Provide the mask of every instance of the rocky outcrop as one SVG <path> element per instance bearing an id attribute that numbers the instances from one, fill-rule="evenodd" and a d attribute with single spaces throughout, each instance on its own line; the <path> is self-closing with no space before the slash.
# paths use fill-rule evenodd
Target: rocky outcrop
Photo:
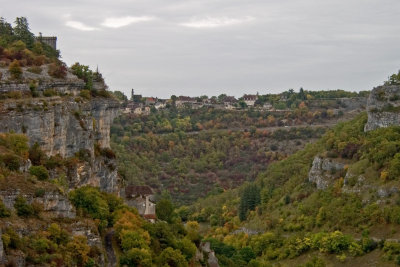
<path id="1" fill-rule="evenodd" d="M 337 162 L 332 159 L 316 156 L 313 161 L 312 165 L 308 178 L 309 182 L 315 183 L 318 189 L 325 189 L 335 181 L 340 175 L 345 166 L 343 163 Z"/>
<path id="2" fill-rule="evenodd" d="M 210 247 L 210 242 L 205 242 L 200 244 L 200 252 L 204 255 L 207 260 L 207 266 L 212 267 L 219 267 L 218 259 L 215 254 L 215 253 Z"/>
<path id="3" fill-rule="evenodd" d="M 396 187 L 392 186 L 393 187 L 381 187 L 377 190 L 377 194 L 379 198 L 387 198 L 393 195 L 398 193 L 399 191 L 400 190 Z"/>
<path id="4" fill-rule="evenodd" d="M 242 227 L 232 232 L 232 234 L 239 234 L 243 233 L 249 236 L 253 235 L 257 235 L 263 232 L 261 231 L 260 231 L 249 229 L 245 227 Z"/>
<path id="5" fill-rule="evenodd" d="M 367 191 L 371 186 L 370 184 L 366 183 L 366 178 L 362 175 L 354 175 L 351 171 L 347 171 L 346 175 L 344 178 L 343 192 L 346 193 L 359 193 Z"/>
<path id="6" fill-rule="evenodd" d="M 24 94 L 28 94 L 34 89 L 40 96 L 43 92 L 47 90 L 51 90 L 63 95 L 77 95 L 80 90 L 84 89 L 85 84 L 82 80 L 76 79 L 69 80 L 49 81 L 40 81 L 36 83 L 33 82 L 29 83 L 18 83 L 12 82 L 4 83 L 0 83 L 0 94 L 9 92 L 18 91 Z"/>
<path id="7" fill-rule="evenodd" d="M 391 126 L 392 125 L 400 125 L 400 85 L 385 85 L 377 87 L 372 90 L 368 99 L 367 109 L 368 117 L 368 121 L 363 129 L 366 131 L 374 130 L 378 128 Z"/>
<path id="8" fill-rule="evenodd" d="M 49 192 L 44 194 L 44 196 L 39 198 L 35 198 L 36 201 L 42 204 L 45 212 L 49 212 L 53 214 L 53 216 L 65 218 L 75 218 L 76 214 L 75 209 L 66 196 L 63 195 L 57 192 Z"/>
<path id="9" fill-rule="evenodd" d="M 113 119 L 119 114 L 119 103 L 113 99 L 96 97 L 89 101 L 84 101 L 80 98 L 56 96 L 58 97 L 21 99 L 10 101 L 3 101 L 0 105 L 0 132 L 6 132 L 13 131 L 17 133 L 25 133 L 29 138 L 30 146 L 37 142 L 43 151 L 49 156 L 60 155 L 65 158 L 74 156 L 78 153 L 87 155 L 87 164 L 79 168 L 70 178 L 71 182 L 70 188 L 87 184 L 99 186 L 101 190 L 108 192 L 118 192 L 118 184 L 117 173 L 114 160 L 96 155 L 96 149 L 110 148 L 110 130 Z M 68 171 L 73 174 L 73 170 Z"/>
<path id="10" fill-rule="evenodd" d="M 341 98 L 339 99 L 341 106 L 343 106 L 346 111 L 353 110 L 362 109 L 363 111 L 366 107 L 367 103 L 367 97 L 354 97 L 350 98 Z"/>
<path id="11" fill-rule="evenodd" d="M 29 204 L 35 202 L 41 204 L 43 207 L 43 211 L 47 213 L 52 217 L 63 218 L 75 218 L 76 214 L 75 209 L 66 196 L 57 191 L 47 192 L 41 197 L 36 197 L 32 194 L 21 194 L 20 190 L 12 190 L 8 191 L 0 191 L 0 198 L 8 209 L 14 209 L 14 204 L 17 197 L 21 195 L 26 199 Z"/>
<path id="12" fill-rule="evenodd" d="M 110 129 L 112 121 L 118 114 L 119 110 L 119 106 L 118 102 L 110 99 L 100 98 L 96 98 L 90 101 L 82 102 L 74 98 L 69 98 L 54 97 L 47 98 L 7 101 L 3 102 L 0 108 L 0 131 L 5 132 L 13 131 L 19 133 L 25 133 L 29 138 L 30 145 L 37 142 L 48 155 L 60 155 L 64 157 L 69 157 L 81 150 L 88 149 L 94 156 L 94 146 L 96 142 L 102 147 L 110 147 Z"/>
<path id="13" fill-rule="evenodd" d="M 105 264 L 105 260 L 104 253 L 105 255 L 105 250 L 103 246 L 102 239 L 95 225 L 91 223 L 81 221 L 71 225 L 72 233 L 73 236 L 85 236 L 87 239 L 87 244 L 92 247 L 96 248 L 102 252 L 96 260 L 98 264 L 98 266 L 106 266 Z"/>

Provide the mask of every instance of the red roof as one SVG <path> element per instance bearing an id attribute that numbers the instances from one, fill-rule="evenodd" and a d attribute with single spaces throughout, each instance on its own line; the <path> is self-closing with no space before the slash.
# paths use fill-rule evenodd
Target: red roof
<path id="1" fill-rule="evenodd" d="M 148 219 L 157 219 L 157 218 L 155 214 L 146 214 L 142 216 L 145 218 Z"/>

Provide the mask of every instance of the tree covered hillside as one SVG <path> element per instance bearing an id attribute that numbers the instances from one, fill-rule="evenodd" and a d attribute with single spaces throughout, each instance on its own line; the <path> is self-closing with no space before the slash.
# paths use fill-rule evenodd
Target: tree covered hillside
<path id="1" fill-rule="evenodd" d="M 361 114 L 355 120 L 337 125 L 333 130 L 329 131 L 317 142 L 279 162 L 270 164 L 266 171 L 260 174 L 254 183 L 246 184 L 238 189 L 199 201 L 188 209 L 190 218 L 210 225 L 207 235 L 223 266 L 273 266 L 278 263 L 284 266 L 294 266 L 308 263 L 303 266 L 324 266 L 329 263 L 336 266 L 349 265 L 367 266 L 367 262 L 376 262 L 376 266 L 389 266 L 400 261 L 400 205 L 399 184 L 400 126 L 394 126 L 369 132 L 363 130 L 367 119 L 366 114 Z M 322 171 L 321 179 L 328 179 L 329 187 L 317 189 L 310 172 L 311 167 L 315 171 Z M 343 166 L 324 170 L 323 166 L 315 163 L 316 155 L 328 166 Z M 247 259 L 237 260 L 238 255 L 249 250 Z M 241 226 L 247 229 L 237 231 Z"/>
<path id="2" fill-rule="evenodd" d="M 263 128 L 252 126 L 248 128 L 224 129 L 213 128 L 194 131 L 193 126 L 206 125 L 221 125 L 225 124 L 246 127 L 244 116 L 250 121 L 259 120 L 268 120 L 269 116 L 265 114 L 252 115 L 260 112 L 249 111 L 244 113 L 219 111 L 210 111 L 206 109 L 200 109 L 185 117 L 180 112 L 176 114 L 158 112 L 148 117 L 136 117 L 122 116 L 116 119 L 111 130 L 112 147 L 118 157 L 118 169 L 126 184 L 146 184 L 156 189 L 160 192 L 166 190 L 171 194 L 173 200 L 181 204 L 191 203 L 200 197 L 221 192 L 227 189 L 238 187 L 246 181 L 253 181 L 260 171 L 265 170 L 269 163 L 283 159 L 318 137 L 327 130 L 323 126 L 319 127 Z"/>

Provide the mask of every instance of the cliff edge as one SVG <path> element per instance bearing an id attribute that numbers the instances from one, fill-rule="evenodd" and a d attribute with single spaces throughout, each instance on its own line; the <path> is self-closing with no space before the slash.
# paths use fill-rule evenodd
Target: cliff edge
<path id="1" fill-rule="evenodd" d="M 364 128 L 365 132 L 377 129 L 383 127 L 387 127 L 393 125 L 400 125 L 400 85 L 382 85 L 384 86 L 379 86 L 373 89 L 370 94 L 367 105 L 368 120 Z"/>

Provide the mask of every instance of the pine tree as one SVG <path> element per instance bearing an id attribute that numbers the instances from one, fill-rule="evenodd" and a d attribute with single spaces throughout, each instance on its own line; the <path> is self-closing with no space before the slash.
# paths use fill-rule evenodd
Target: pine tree
<path id="1" fill-rule="evenodd" d="M 248 211 L 250 211 L 255 210 L 256 206 L 260 204 L 261 200 L 260 195 L 260 190 L 256 184 L 253 184 L 246 186 L 243 191 L 243 193 L 240 200 L 239 209 L 239 219 L 242 221 L 246 219 Z"/>
<path id="2" fill-rule="evenodd" d="M 21 40 L 26 44 L 28 48 L 33 48 L 34 43 L 35 39 L 34 38 L 34 34 L 30 32 L 29 25 L 27 19 L 24 17 L 17 17 L 15 21 L 16 26 L 13 29 L 14 33 L 17 38 Z"/>

